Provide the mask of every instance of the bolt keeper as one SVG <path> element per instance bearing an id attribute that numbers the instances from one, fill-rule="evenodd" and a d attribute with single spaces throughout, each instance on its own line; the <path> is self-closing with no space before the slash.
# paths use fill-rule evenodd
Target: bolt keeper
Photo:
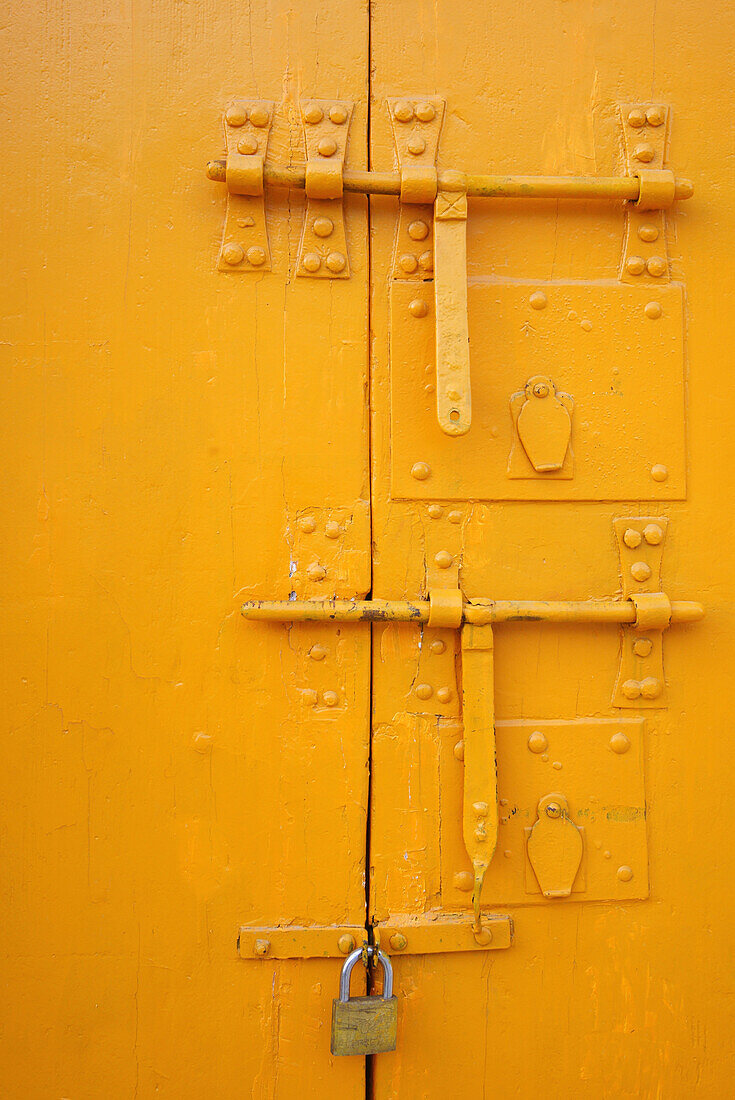
<path id="1" fill-rule="evenodd" d="M 263 157 L 259 155 L 245 155 L 237 153 L 231 153 L 227 156 L 226 167 L 226 179 L 228 190 L 233 194 L 252 196 L 262 196 L 264 192 L 263 179 Z"/>
<path id="2" fill-rule="evenodd" d="M 430 605 L 428 621 L 428 626 L 432 628 L 447 628 L 456 629 L 461 626 L 463 614 L 463 597 L 460 588 L 449 588 L 443 589 L 431 588 L 429 592 L 429 601 Z"/>
<path id="3" fill-rule="evenodd" d="M 658 169 L 637 169 L 633 173 L 639 180 L 639 196 L 635 204 L 636 209 L 643 211 L 665 209 L 672 206 L 675 198 L 676 184 L 674 173 L 670 170 Z"/>
<path id="4" fill-rule="evenodd" d="M 343 195 L 343 163 L 341 159 L 333 161 L 311 159 L 306 162 L 305 187 L 307 198 L 322 200 L 330 200 L 341 199 Z"/>
<path id="5" fill-rule="evenodd" d="M 438 188 L 436 167 L 432 165 L 402 165 L 400 173 L 400 199 L 402 203 L 423 204 L 433 204 L 436 198 Z"/>
<path id="6" fill-rule="evenodd" d="M 668 597 L 662 592 L 650 593 L 630 594 L 630 599 L 636 609 L 636 618 L 634 624 L 635 631 L 662 630 L 668 628 L 671 622 L 671 603 Z"/>

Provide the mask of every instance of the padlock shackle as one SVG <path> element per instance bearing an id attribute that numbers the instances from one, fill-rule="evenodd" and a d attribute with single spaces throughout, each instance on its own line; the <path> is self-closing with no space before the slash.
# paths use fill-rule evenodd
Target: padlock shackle
<path id="1" fill-rule="evenodd" d="M 350 1000 L 350 980 L 352 971 L 356 963 L 363 955 L 363 948 L 358 948 L 349 954 L 344 963 L 340 974 L 339 997 L 340 1002 L 345 1003 Z M 383 969 L 384 975 L 384 980 L 382 998 L 389 1001 L 393 993 L 393 969 L 390 960 L 377 948 L 369 946 L 367 950 L 368 955 L 376 958 Z"/>

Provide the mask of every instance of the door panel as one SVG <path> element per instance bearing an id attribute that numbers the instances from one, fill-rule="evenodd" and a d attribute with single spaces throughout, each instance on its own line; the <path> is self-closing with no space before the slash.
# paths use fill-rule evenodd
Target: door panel
<path id="1" fill-rule="evenodd" d="M 705 621 L 663 631 L 665 692 L 613 700 L 622 660 L 637 638 L 628 627 L 513 622 L 493 628 L 500 839 L 483 888 L 483 911 L 512 913 L 515 940 L 508 950 L 430 954 L 393 953 L 400 1008 L 398 1051 L 375 1059 L 375 1097 L 454 1096 L 717 1097 L 728 1091 L 730 1011 L 726 991 L 733 972 L 726 912 L 733 867 L 727 809 L 733 790 L 721 733 L 729 718 L 728 668 L 733 659 L 731 552 L 732 522 L 723 506 L 732 480 L 731 410 L 710 390 L 734 333 L 724 304 L 733 279 L 725 257 L 733 239 L 732 168 L 719 141 L 703 151 L 699 110 L 724 117 L 730 79 L 725 52 L 689 3 L 605 4 L 585 9 L 552 1 L 519 6 L 411 0 L 402 6 L 377 5 L 372 17 L 371 164 L 380 171 L 397 164 L 387 100 L 446 98 L 437 166 L 472 172 L 611 176 L 625 174 L 621 103 L 666 104 L 670 110 L 667 164 L 695 181 L 695 197 L 666 216 L 670 277 L 630 277 L 622 203 L 470 199 L 468 225 L 469 324 L 473 425 L 457 439 L 439 431 L 436 418 L 432 273 L 397 278 L 394 256 L 416 252 L 392 198 L 371 198 L 374 599 L 416 600 L 442 579 L 436 555 L 448 554 L 465 598 L 564 600 L 619 597 L 632 565 L 619 545 L 612 520 L 626 516 L 637 531 L 664 518 L 662 588 L 671 599 L 702 599 Z M 374 626 L 370 917 L 388 924 L 394 914 L 464 913 L 469 926 L 472 870 L 462 839 L 462 665 L 457 632 L 394 622 Z M 540 374 L 574 397 L 571 441 L 574 461 L 550 476 L 535 472 L 514 423 L 512 396 Z M 569 897 L 544 897 L 528 853 L 540 797 L 563 794 L 584 851 Z M 711 26 L 732 26 L 732 14 L 721 4 Z"/>
<path id="2" fill-rule="evenodd" d="M 3 823 L 3 1098 L 364 1096 L 363 1061 L 330 1059 L 328 1025 L 337 980 L 334 961 L 243 960 L 236 949 L 240 925 L 363 923 L 370 645 L 364 633 L 276 629 L 243 623 L 238 610 L 244 596 L 287 594 L 332 544 L 329 591 L 354 594 L 370 587 L 367 408 L 366 203 L 359 195 L 347 200 L 351 278 L 333 283 L 294 277 L 304 198 L 278 190 L 265 196 L 273 270 L 230 274 L 217 269 L 227 198 L 205 176 L 205 163 L 222 150 L 222 113 L 233 95 L 259 96 L 277 103 L 269 150 L 277 161 L 304 161 L 299 97 L 336 95 L 354 100 L 349 162 L 365 165 L 368 25 L 364 4 L 349 0 L 329 4 L 107 5 L 71 2 L 51 6 L 16 4 L 4 30 L 13 108 L 6 143 L 3 345 L 5 513 L 2 616 L 5 713 Z M 306 652 L 318 640 L 328 652 L 318 671 Z M 314 517 L 311 545 L 297 521 Z M 338 706 L 323 705 L 325 690 L 338 692 Z M 323 537 L 328 522 L 340 528 L 337 541 Z"/>

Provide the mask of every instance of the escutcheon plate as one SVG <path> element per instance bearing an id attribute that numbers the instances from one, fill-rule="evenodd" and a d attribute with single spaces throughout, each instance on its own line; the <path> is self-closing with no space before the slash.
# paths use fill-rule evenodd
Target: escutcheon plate
<path id="1" fill-rule="evenodd" d="M 471 281 L 468 300 L 473 424 L 466 436 L 449 437 L 440 430 L 436 417 L 433 283 L 394 282 L 391 289 L 391 382 L 392 490 L 394 498 L 416 500 L 531 500 L 666 501 L 686 498 L 683 292 L 681 285 L 623 285 L 617 282 L 506 283 Z M 573 464 L 566 462 L 563 470 L 537 473 L 528 462 L 528 477 L 518 476 L 517 461 L 509 474 L 509 456 L 518 449 L 509 401 L 535 375 L 545 375 L 574 401 L 571 441 Z M 419 480 L 411 471 L 425 463 L 430 472 Z"/>

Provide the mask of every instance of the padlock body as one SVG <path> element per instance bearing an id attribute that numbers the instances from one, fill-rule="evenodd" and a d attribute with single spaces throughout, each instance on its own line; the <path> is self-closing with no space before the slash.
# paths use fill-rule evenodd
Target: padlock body
<path id="1" fill-rule="evenodd" d="M 331 1053 L 338 1056 L 375 1054 L 395 1050 L 397 1041 L 397 998 L 393 996 L 387 1000 L 379 996 L 365 996 L 343 1001 L 333 1000 Z"/>

